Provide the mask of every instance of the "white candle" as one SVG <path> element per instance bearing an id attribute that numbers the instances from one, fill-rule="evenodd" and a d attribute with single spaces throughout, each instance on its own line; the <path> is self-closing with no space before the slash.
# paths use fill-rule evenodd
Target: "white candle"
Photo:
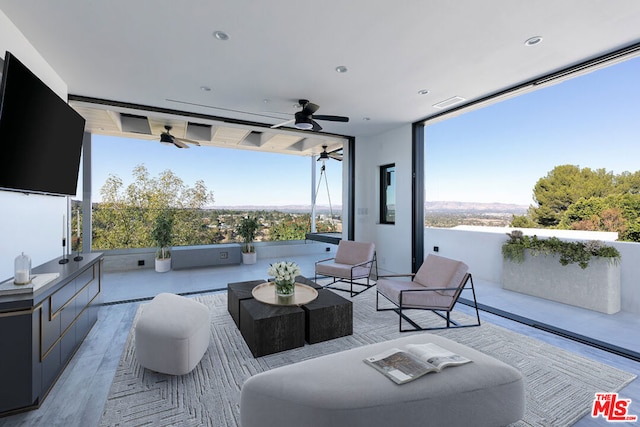
<path id="1" fill-rule="evenodd" d="M 30 279 L 28 270 L 17 270 L 15 273 L 14 283 L 19 284 L 24 284 L 28 283 Z"/>

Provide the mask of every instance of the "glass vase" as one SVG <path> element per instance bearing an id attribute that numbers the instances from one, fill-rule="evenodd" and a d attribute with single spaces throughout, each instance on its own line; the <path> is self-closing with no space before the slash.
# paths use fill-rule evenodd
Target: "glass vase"
<path id="1" fill-rule="evenodd" d="M 14 284 L 19 285 L 24 285 L 30 283 L 31 279 L 31 258 L 23 253 L 15 258 L 14 265 L 15 269 Z"/>
<path id="2" fill-rule="evenodd" d="M 275 280 L 275 292 L 277 296 L 288 297 L 294 294 L 295 283 L 294 279 L 290 280 Z"/>

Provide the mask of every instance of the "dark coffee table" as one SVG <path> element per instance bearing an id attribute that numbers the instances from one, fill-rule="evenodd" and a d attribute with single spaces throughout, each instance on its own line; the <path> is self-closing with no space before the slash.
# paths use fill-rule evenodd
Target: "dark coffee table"
<path id="1" fill-rule="evenodd" d="M 228 283 L 228 310 L 255 358 L 258 357 L 302 346 L 306 342 L 311 344 L 353 334 L 353 317 L 352 302 L 324 288 L 310 280 L 298 275 L 296 282 L 311 286 L 318 290 L 318 299 L 301 306 L 277 306 L 262 303 L 252 298 L 251 290 L 265 281 L 260 280 L 232 283 Z"/>

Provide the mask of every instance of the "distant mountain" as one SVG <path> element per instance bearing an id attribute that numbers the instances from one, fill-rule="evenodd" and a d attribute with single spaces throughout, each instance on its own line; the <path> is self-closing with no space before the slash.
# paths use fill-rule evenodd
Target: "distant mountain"
<path id="1" fill-rule="evenodd" d="M 210 209 L 219 210 L 227 210 L 250 211 L 264 210 L 269 211 L 292 212 L 299 212 L 308 213 L 311 209 L 311 205 L 236 205 L 234 206 L 215 206 Z M 327 205 L 316 205 L 316 212 L 329 212 L 331 208 Z M 342 208 L 340 205 L 333 205 L 332 208 L 334 213 L 339 213 Z"/>
<path id="2" fill-rule="evenodd" d="M 498 213 L 507 213 L 522 214 L 526 213 L 528 206 L 524 205 L 501 203 L 489 203 L 469 202 L 447 201 L 431 201 L 425 203 L 425 210 L 433 212 L 475 212 Z"/>

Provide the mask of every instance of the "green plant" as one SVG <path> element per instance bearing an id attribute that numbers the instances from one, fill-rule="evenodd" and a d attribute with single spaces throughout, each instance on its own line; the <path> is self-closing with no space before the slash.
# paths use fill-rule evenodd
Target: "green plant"
<path id="1" fill-rule="evenodd" d="M 169 212 L 163 212 L 156 217 L 154 226 L 152 230 L 152 237 L 158 248 L 156 254 L 156 258 L 161 259 L 165 259 L 170 258 L 170 252 L 168 248 L 171 244 L 172 240 L 173 220 L 174 221 L 173 215 Z"/>
<path id="2" fill-rule="evenodd" d="M 255 248 L 252 243 L 255 239 L 258 230 L 261 225 L 255 217 L 248 216 L 242 219 L 237 229 L 237 233 L 240 235 L 244 242 L 242 250 L 243 253 L 250 253 L 255 252 Z"/>
<path id="3" fill-rule="evenodd" d="M 515 262 L 520 263 L 524 261 L 525 249 L 528 249 L 533 256 L 553 254 L 559 255 L 559 261 L 562 265 L 566 265 L 576 263 L 583 269 L 587 267 L 592 257 L 597 257 L 610 258 L 612 262 L 618 263 L 620 259 L 620 254 L 616 248 L 606 245 L 599 241 L 575 242 L 566 242 L 554 237 L 546 239 L 540 239 L 536 236 L 524 236 L 520 230 L 515 230 L 511 233 L 507 233 L 509 239 L 503 244 L 502 249 L 503 258 Z"/>

